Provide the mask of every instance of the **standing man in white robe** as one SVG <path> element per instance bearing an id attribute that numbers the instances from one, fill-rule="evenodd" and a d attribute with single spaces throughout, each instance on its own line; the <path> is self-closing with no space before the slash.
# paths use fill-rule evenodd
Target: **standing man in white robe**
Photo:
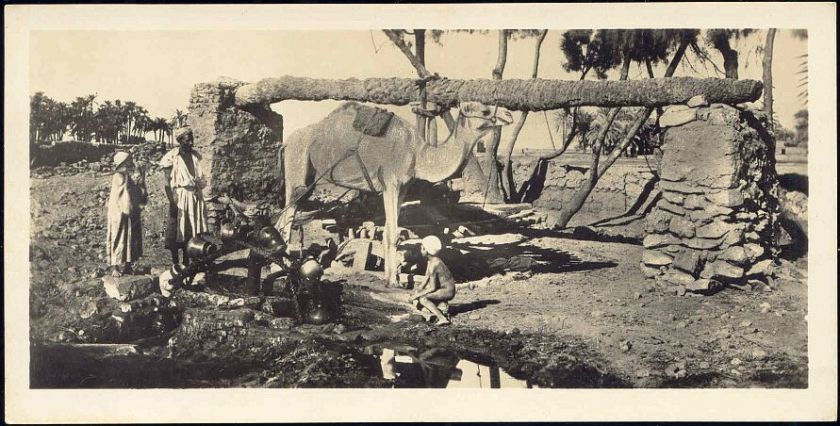
<path id="1" fill-rule="evenodd" d="M 171 195 L 170 202 L 177 210 L 174 233 L 174 244 L 168 244 L 172 253 L 174 262 L 178 263 L 178 250 L 183 253 L 182 262 L 185 266 L 190 263 L 186 249 L 186 244 L 191 237 L 208 231 L 203 190 L 205 183 L 205 178 L 199 163 L 200 158 L 193 149 L 193 132 L 188 128 L 183 128 L 176 131 L 176 139 L 180 147 L 171 151 L 162 158 L 161 164 L 165 169 L 171 167 L 169 183 L 171 190 L 166 192 Z"/>

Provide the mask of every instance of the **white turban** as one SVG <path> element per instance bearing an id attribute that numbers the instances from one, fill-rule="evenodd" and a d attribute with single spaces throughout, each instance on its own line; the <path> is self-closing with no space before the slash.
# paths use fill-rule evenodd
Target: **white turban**
<path id="1" fill-rule="evenodd" d="M 438 254 L 442 248 L 442 244 L 439 238 L 435 236 L 431 235 L 424 237 L 421 241 L 421 245 L 426 251 L 428 253 L 433 256 Z"/>

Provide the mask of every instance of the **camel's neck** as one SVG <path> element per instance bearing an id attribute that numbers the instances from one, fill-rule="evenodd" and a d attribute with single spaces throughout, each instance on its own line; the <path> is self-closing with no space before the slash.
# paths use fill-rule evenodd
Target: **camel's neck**
<path id="1" fill-rule="evenodd" d="M 432 182 L 439 182 L 450 178 L 460 170 L 481 134 L 467 126 L 466 119 L 462 117 L 458 119 L 455 129 L 444 142 L 434 147 L 427 144 L 420 135 L 419 130 L 415 137 L 417 157 L 416 166 L 416 177 Z"/>

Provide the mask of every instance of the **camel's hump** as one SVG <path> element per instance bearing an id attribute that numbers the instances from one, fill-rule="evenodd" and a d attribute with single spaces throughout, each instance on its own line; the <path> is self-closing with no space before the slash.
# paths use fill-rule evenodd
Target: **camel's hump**
<path id="1" fill-rule="evenodd" d="M 348 102 L 337 109 L 334 113 L 339 113 L 350 112 L 354 113 L 353 128 L 358 131 L 370 136 L 380 136 L 384 134 L 388 127 L 394 115 L 394 113 L 381 108 L 361 104 L 355 102 Z"/>

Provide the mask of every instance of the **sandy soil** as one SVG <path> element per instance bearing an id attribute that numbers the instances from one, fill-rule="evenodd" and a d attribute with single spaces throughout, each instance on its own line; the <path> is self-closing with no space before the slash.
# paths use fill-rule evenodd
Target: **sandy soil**
<path id="1" fill-rule="evenodd" d="M 98 386 L 388 386 L 361 349 L 349 349 L 345 346 L 397 341 L 421 347 L 450 347 L 461 352 L 489 356 L 506 371 L 540 386 L 573 387 L 605 386 L 662 387 L 807 387 L 807 259 L 782 260 L 782 272 L 772 287 L 757 291 L 729 289 L 712 296 L 680 296 L 663 292 L 643 279 L 639 268 L 642 246 L 626 243 L 593 241 L 570 234 L 522 230 L 487 239 L 489 246 L 465 260 L 484 262 L 500 257 L 531 256 L 540 263 L 534 272 L 497 273 L 461 283 L 452 306 L 454 325 L 438 329 L 410 318 L 391 323 L 387 316 L 407 312 L 404 290 L 383 290 L 376 276 L 341 270 L 332 271 L 326 278 L 343 284 L 348 317 L 339 329 L 282 335 L 288 344 L 278 344 L 257 358 L 234 369 L 221 369 L 210 362 L 209 376 L 169 383 L 173 371 L 184 371 L 184 366 L 166 364 L 170 371 L 131 380 L 101 381 Z M 76 176 L 32 179 L 32 196 L 30 330 L 33 344 L 73 340 L 81 330 L 90 330 L 117 305 L 106 298 L 98 278 L 104 270 L 104 204 L 111 175 L 87 172 Z M 144 264 L 151 266 L 165 266 L 169 255 L 161 246 L 161 222 L 164 200 L 155 187 L 150 189 L 152 196 L 143 216 L 146 227 Z M 91 368 L 89 359 L 37 352 L 37 365 L 55 375 L 85 365 Z M 249 341 L 281 338 L 269 331 L 248 331 Z M 202 346 L 201 353 L 229 350 L 221 346 Z M 492 244 L 512 237 L 517 244 Z M 125 369 L 112 365 L 116 375 Z M 150 352 L 166 351 L 161 345 Z"/>

